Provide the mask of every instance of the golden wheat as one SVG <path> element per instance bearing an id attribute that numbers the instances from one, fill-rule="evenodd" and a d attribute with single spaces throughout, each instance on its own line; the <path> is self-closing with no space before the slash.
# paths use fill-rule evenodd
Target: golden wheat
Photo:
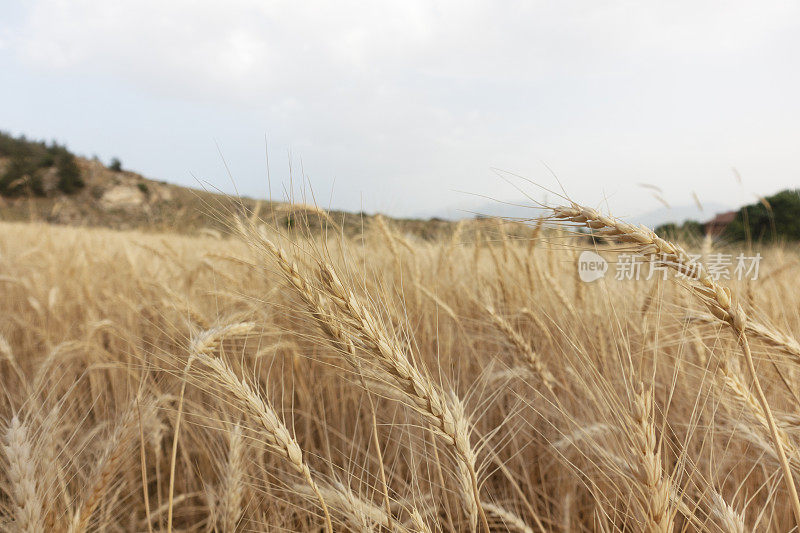
<path id="1" fill-rule="evenodd" d="M 378 218 L 355 238 L 302 227 L 303 212 L 332 223 L 320 210 L 288 210 L 300 227 L 278 229 L 249 215 L 233 237 L 207 233 L 194 237 L 6 223 L 0 236 L 0 431 L 0 531 L 170 530 L 397 531 L 788 531 L 795 527 L 791 478 L 800 472 L 799 374 L 800 293 L 786 272 L 798 264 L 798 249 L 776 246 L 761 247 L 768 274 L 756 282 L 715 280 L 688 252 L 731 252 L 723 242 L 677 243 L 582 206 L 568 204 L 527 226 L 494 220 L 467 220 L 428 240 L 406 237 L 401 224 Z M 677 283 L 614 280 L 612 275 L 589 285 L 577 280 L 575 261 L 584 246 L 613 260 L 619 252 L 634 252 L 681 275 Z M 595 242 L 546 225 L 547 221 L 590 228 L 603 236 Z"/>

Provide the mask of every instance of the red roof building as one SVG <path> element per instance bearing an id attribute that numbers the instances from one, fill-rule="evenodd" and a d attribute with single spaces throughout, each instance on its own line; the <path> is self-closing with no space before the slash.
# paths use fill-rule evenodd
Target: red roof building
<path id="1" fill-rule="evenodd" d="M 736 210 L 718 214 L 715 217 L 704 224 L 704 228 L 706 233 L 712 236 L 719 236 L 725 229 L 735 218 L 738 212 Z"/>

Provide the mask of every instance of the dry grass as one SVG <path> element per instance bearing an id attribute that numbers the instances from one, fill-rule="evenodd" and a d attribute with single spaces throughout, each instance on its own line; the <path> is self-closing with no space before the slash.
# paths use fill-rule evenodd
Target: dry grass
<path id="1" fill-rule="evenodd" d="M 192 237 L 4 223 L 0 236 L 0 437 L 0 530 L 21 531 L 526 531 L 789 531 L 796 525 L 793 477 L 800 475 L 800 372 L 800 292 L 796 285 L 798 251 L 788 248 L 763 248 L 760 281 L 718 281 L 702 269 L 689 268 L 689 252 L 725 251 L 724 243 L 673 243 L 582 206 L 570 205 L 544 213 L 549 217 L 527 226 L 493 220 L 462 222 L 452 234 L 425 241 L 401 233 L 380 216 L 357 238 L 294 231 L 291 238 L 251 217 L 241 222 L 236 237 Z M 680 282 L 614 281 L 614 260 L 619 251 L 636 252 L 683 275 Z M 575 276 L 577 252 L 596 247 L 612 264 L 605 280 L 585 285 Z M 617 244 L 594 245 L 566 226 L 590 227 Z"/>

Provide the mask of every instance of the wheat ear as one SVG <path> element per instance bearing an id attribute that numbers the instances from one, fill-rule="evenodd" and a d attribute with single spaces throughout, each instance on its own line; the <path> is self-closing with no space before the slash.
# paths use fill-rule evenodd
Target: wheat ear
<path id="1" fill-rule="evenodd" d="M 196 359 L 210 369 L 217 381 L 237 399 L 260 423 L 266 438 L 266 444 L 278 455 L 284 458 L 289 466 L 296 472 L 301 475 L 318 499 L 324 514 L 327 533 L 332 533 L 332 526 L 327 504 L 316 482 L 312 476 L 310 468 L 304 459 L 302 450 L 272 407 L 248 382 L 243 379 L 239 380 L 235 373 L 222 359 L 210 356 L 206 353 L 198 353 Z"/>
<path id="2" fill-rule="evenodd" d="M 465 501 L 473 530 L 479 517 L 485 530 L 489 531 L 488 522 L 481 505 L 476 470 L 476 455 L 469 441 L 469 436 L 471 425 L 465 413 L 463 404 L 454 393 L 445 394 L 416 368 L 395 340 L 353 293 L 344 286 L 333 268 L 327 263 L 319 262 L 320 276 L 325 293 L 329 296 L 332 304 L 340 313 L 342 322 L 359 342 L 364 349 L 373 354 L 378 367 L 387 373 L 398 385 L 416 411 L 426 417 L 435 431 L 453 447 L 457 458 L 461 485 L 471 493 Z"/>
<path id="3" fill-rule="evenodd" d="M 283 249 L 257 233 L 258 242 L 276 259 L 286 279 L 306 304 L 312 316 L 320 327 L 343 353 L 350 364 L 360 370 L 360 365 L 356 358 L 354 339 L 367 350 L 375 355 L 375 363 L 393 379 L 410 402 L 411 407 L 427 419 L 436 433 L 442 437 L 455 449 L 460 474 L 459 482 L 465 489 L 463 495 L 473 530 L 479 517 L 488 532 L 488 523 L 480 505 L 477 475 L 475 468 L 476 456 L 469 442 L 469 422 L 464 415 L 463 405 L 455 395 L 445 395 L 416 369 L 374 317 L 342 283 L 331 266 L 319 261 L 320 275 L 327 299 L 339 313 L 335 315 L 328 306 L 319 288 L 309 283 Z"/>
<path id="4" fill-rule="evenodd" d="M 742 350 L 758 401 L 768 425 L 773 443 L 783 471 L 784 483 L 789 493 L 796 524 L 800 528 L 800 500 L 788 460 L 781 443 L 774 417 L 758 377 L 746 333 L 747 316 L 741 306 L 733 301 L 730 290 L 714 281 L 700 262 L 694 262 L 684 249 L 675 243 L 662 239 L 650 229 L 643 226 L 635 226 L 605 215 L 596 210 L 572 203 L 572 205 L 552 208 L 552 216 L 554 220 L 570 222 L 588 227 L 596 233 L 620 242 L 633 244 L 638 253 L 655 262 L 668 266 L 683 275 L 689 280 L 692 291 L 703 301 L 714 316 L 730 326 Z"/>
<path id="5" fill-rule="evenodd" d="M 129 443 L 138 441 L 135 434 L 138 428 L 133 408 L 129 408 L 123 416 L 108 441 L 101 457 L 91 477 L 91 483 L 86 491 L 85 496 L 75 513 L 69 527 L 69 533 L 77 533 L 86 531 L 93 515 L 114 478 L 117 474 L 123 461 L 127 458 L 129 450 Z"/>
<path id="6" fill-rule="evenodd" d="M 633 453 L 637 460 L 636 476 L 643 490 L 637 495 L 648 531 L 665 533 L 673 531 L 674 527 L 673 521 L 674 513 L 669 507 L 671 488 L 671 483 L 664 476 L 653 417 L 654 411 L 652 391 L 645 391 L 641 383 L 633 401 L 633 419 L 636 430 L 630 434 Z"/>
<path id="7" fill-rule="evenodd" d="M 222 487 L 221 501 L 219 503 L 220 508 L 218 513 L 222 527 L 222 531 L 233 532 L 242 516 L 242 504 L 244 497 L 244 444 L 241 426 L 237 425 L 228 433 L 229 446 Z"/>
<path id="8" fill-rule="evenodd" d="M 732 392 L 737 401 L 743 404 L 752 417 L 765 429 L 769 432 L 769 424 L 761 409 L 758 400 L 753 394 L 751 390 L 742 380 L 736 364 L 732 364 L 725 360 L 722 360 L 719 367 L 722 375 L 722 379 L 727 388 Z M 800 451 L 794 444 L 785 430 L 781 428 L 777 428 L 778 441 L 781 447 L 788 456 L 790 463 L 800 464 Z"/>
<path id="9" fill-rule="evenodd" d="M 485 310 L 492 320 L 495 325 L 519 351 L 536 376 L 538 376 L 551 393 L 554 393 L 555 378 L 549 370 L 539 354 L 535 352 L 533 348 L 511 324 L 506 319 L 501 316 L 490 306 L 484 305 Z"/>
<path id="10" fill-rule="evenodd" d="M 731 533 L 745 533 L 746 527 L 743 515 L 735 510 L 731 505 L 727 503 L 717 491 L 713 491 L 711 495 L 712 505 L 711 507 L 712 513 L 722 524 L 725 530 Z"/>
<path id="11" fill-rule="evenodd" d="M 758 322 L 748 320 L 745 325 L 745 332 L 750 335 L 761 340 L 770 346 L 780 349 L 792 357 L 795 363 L 800 363 L 800 344 L 797 340 L 773 327 L 770 327 Z M 716 322 L 716 317 L 705 314 L 693 314 L 688 318 L 710 324 Z"/>
<path id="12" fill-rule="evenodd" d="M 483 502 L 482 504 L 485 510 L 492 515 L 494 515 L 508 531 L 515 531 L 518 533 L 533 533 L 533 529 L 523 522 L 518 516 L 499 505 L 487 502 Z"/>
<path id="13" fill-rule="evenodd" d="M 27 427 L 14 415 L 5 433 L 3 448 L 8 465 L 8 471 L 9 493 L 16 531 L 27 533 L 37 533 L 44 530 L 44 520 L 43 503 L 37 481 L 35 460 L 31 453 L 33 448 L 29 437 Z"/>
<path id="14" fill-rule="evenodd" d="M 336 509 L 353 528 L 366 533 L 374 531 L 374 525 L 379 525 L 383 529 L 400 533 L 424 532 L 428 529 L 420 529 L 413 511 L 411 520 L 416 524 L 414 530 L 410 530 L 397 520 L 393 520 L 391 515 L 387 515 L 385 509 L 361 498 L 339 482 L 334 485 L 320 485 L 319 489 L 326 501 L 332 508 Z M 296 487 L 295 490 L 299 493 L 307 493 L 308 489 L 304 487 Z"/>
<path id="15" fill-rule="evenodd" d="M 175 472 L 177 456 L 177 450 L 181 426 L 187 378 L 194 359 L 200 354 L 211 352 L 219 346 L 225 337 L 248 334 L 256 325 L 251 322 L 243 322 L 210 328 L 199 333 L 191 339 L 190 348 L 190 353 L 183 371 L 173 438 L 170 463 L 170 473 L 168 498 L 167 531 L 171 533 L 173 517 Z"/>

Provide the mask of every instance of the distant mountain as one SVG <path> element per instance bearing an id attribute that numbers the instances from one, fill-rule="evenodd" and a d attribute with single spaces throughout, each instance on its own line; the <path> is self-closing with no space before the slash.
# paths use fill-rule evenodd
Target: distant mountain
<path id="1" fill-rule="evenodd" d="M 516 203 L 510 202 L 490 201 L 451 207 L 439 210 L 435 216 L 448 220 L 455 220 L 480 216 L 526 219 L 538 217 L 541 213 L 529 200 L 522 200 Z M 699 222 L 703 222 L 713 218 L 716 214 L 732 210 L 731 206 L 718 203 L 703 204 L 703 211 L 695 205 L 685 205 L 659 209 L 640 214 L 622 217 L 628 222 L 645 225 L 652 228 L 667 223 L 672 222 L 679 225 L 687 220 L 695 220 Z"/>
<path id="2" fill-rule="evenodd" d="M 703 204 L 703 210 L 701 210 L 695 205 L 690 205 L 674 206 L 669 208 L 665 207 L 638 215 L 627 217 L 626 221 L 638 224 L 642 224 L 648 227 L 653 228 L 666 223 L 674 223 L 679 225 L 688 220 L 694 220 L 700 222 L 705 222 L 713 218 L 716 214 L 733 210 L 735 207 L 714 202 Z"/>
<path id="3" fill-rule="evenodd" d="M 423 212 L 419 216 L 425 218 L 435 218 L 453 221 L 478 217 L 491 217 L 521 219 L 536 218 L 542 213 L 529 200 L 525 199 L 517 202 L 505 202 L 492 200 L 484 201 L 466 202 Z"/>

